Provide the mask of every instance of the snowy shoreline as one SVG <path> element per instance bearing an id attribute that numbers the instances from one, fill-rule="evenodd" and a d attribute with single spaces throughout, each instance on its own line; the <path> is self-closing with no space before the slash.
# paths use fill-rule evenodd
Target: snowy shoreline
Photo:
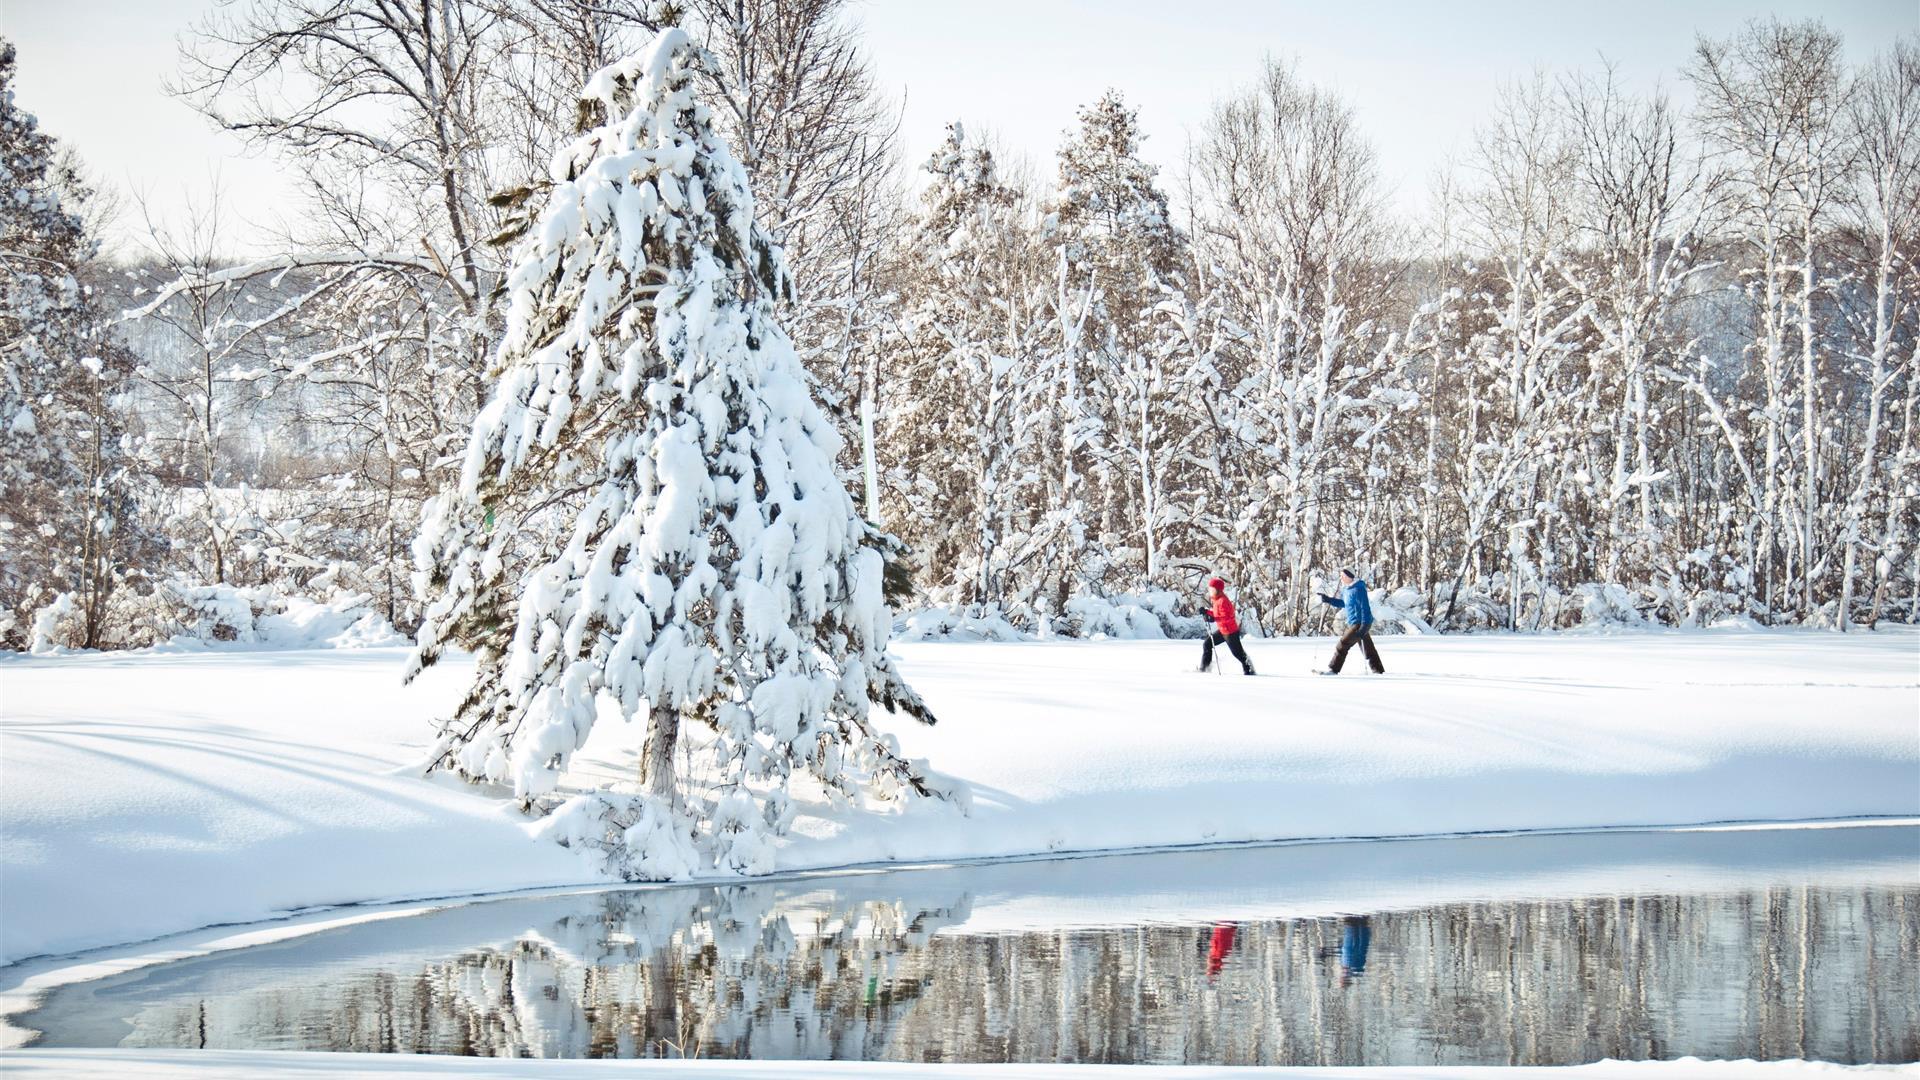
<path id="1" fill-rule="evenodd" d="M 1920 634 L 1895 631 L 1850 636 L 1797 632 L 1395 639 L 1386 644 L 1389 678 L 1314 679 L 1303 671 L 1328 649 L 1324 638 L 1250 642 L 1261 670 L 1303 674 L 1253 679 L 1192 675 L 1192 642 L 900 645 L 903 670 L 942 717 L 936 728 L 894 723 L 907 751 L 970 783 L 976 803 L 970 819 L 937 805 L 889 815 L 827 814 L 804 818 L 779 855 L 780 871 L 1247 842 L 1920 816 L 1920 731 L 1914 723 Z M 410 689 L 398 685 L 399 649 L 68 656 L 7 662 L 0 749 L 7 763 L 0 960 L 55 955 L 354 904 L 480 895 L 605 881 L 585 859 L 532 837 L 532 826 L 506 805 L 461 784 L 417 778 L 428 717 L 459 693 L 466 669 L 450 661 Z M 609 724 L 576 765 L 577 783 L 597 783 L 631 776 L 630 732 Z M 133 895 L 102 882 L 139 883 Z"/>
<path id="2" fill-rule="evenodd" d="M 1783 882 L 1899 885 L 1914 879 L 1920 859 L 1888 862 L 1882 830 L 1920 829 L 1920 818 L 1526 832 L 1449 837 L 1285 841 L 861 866 L 792 871 L 751 879 L 752 886 L 820 887 L 858 893 L 879 875 L 908 892 L 959 888 L 987 894 L 975 900 L 968 926 L 998 933 L 1102 924 L 1118 909 L 1142 920 L 1165 923 L 1324 917 L 1362 910 L 1380 912 L 1499 897 L 1568 898 L 1653 887 L 1662 892 L 1714 891 Z M 600 883 L 339 907 L 240 926 L 211 927 L 71 956 L 31 959 L 0 969 L 0 1049 L 21 1046 L 32 1034 L 14 1022 L 59 987 L 102 979 L 148 967 L 456 908 L 613 891 L 650 891 L 745 883 L 739 878 L 696 882 Z M 1210 902 L 1199 912 L 1167 907 L 1157 886 L 1141 891 L 1135 860 L 1266 849 L 1280 854 L 1256 904 Z M 1391 865 L 1400 884 L 1385 888 L 1375 879 L 1380 865 Z M 1589 842 L 1569 847 L 1553 842 L 1574 836 Z M 1643 874 L 1658 866 L 1657 885 Z M 1622 876 L 1622 858 L 1633 867 Z"/>
<path id="3" fill-rule="evenodd" d="M 1215 880 L 1198 860 L 1235 850 L 1225 846 L 1176 853 L 1005 860 L 978 864 L 793 873 L 754 881 L 753 889 L 784 884 L 787 895 L 885 896 L 912 905 L 950 907 L 953 895 L 967 895 L 965 920 L 951 929 L 968 933 L 1007 934 L 1105 925 L 1119 912 L 1143 922 L 1171 925 L 1324 918 L 1359 909 L 1381 914 L 1505 897 L 1574 898 L 1624 891 L 1635 895 L 1697 894 L 1787 884 L 1905 886 L 1920 865 L 1903 855 L 1920 822 L 1832 822 L 1783 827 L 1709 827 L 1648 831 L 1588 831 L 1580 844 L 1560 844 L 1566 833 L 1428 840 L 1285 844 L 1248 879 L 1236 868 L 1229 895 L 1203 885 L 1191 895 L 1168 891 L 1168 881 Z M 453 902 L 317 915 L 273 925 L 180 936 L 163 944 L 90 955 L 75 963 L 31 962 L 10 968 L 10 974 L 40 973 L 0 993 L 0 1015 L 16 1016 L 59 985 L 95 980 L 153 964 L 314 935 L 318 971 L 328 968 L 345 928 L 456 907 L 470 910 L 450 925 L 377 931 L 375 941 L 406 941 L 405 948 L 463 950 L 522 934 L 527 910 L 506 900 L 590 894 L 610 889 L 671 890 L 685 885 L 653 884 L 525 891 L 512 897 L 479 897 Z M 146 1049 L 99 1051 L 29 1048 L 23 1058 L 63 1075 L 161 1075 L 211 1059 L 216 1075 L 290 1075 L 331 1068 L 352 1056 L 220 1051 L 206 1058 Z M 406 1058 L 361 1060 L 349 1070 L 356 1075 L 448 1067 Z M 1027 1075 L 1021 1070 L 1059 1067 L 954 1065 L 948 1074 Z M 1382 1077 L 1490 1075 L 1469 1069 L 1380 1071 Z M 755 1075 L 776 1062 L 721 1063 L 723 1075 Z M 519 1075 L 514 1064 L 473 1063 L 473 1074 Z M 1808 1075 L 1797 1061 L 1772 1065 L 1772 1075 Z M 1142 1075 L 1198 1075 L 1207 1071 L 1147 1067 Z M 16 1047 L 27 1032 L 10 1026 L 0 1045 Z M 1696 1075 L 1667 1061 L 1656 1075 Z M 896 1076 L 875 1062 L 860 1067 L 878 1078 Z M 827 1062 L 792 1062 L 797 1069 L 832 1069 Z M 1090 1073 L 1090 1069 L 1065 1066 L 1067 1078 Z"/>
<path id="4" fill-rule="evenodd" d="M 1375 845 L 1411 845 L 1425 871 L 1419 890 L 1354 895 L 1337 872 L 1310 893 L 1338 892 L 1341 897 L 1263 905 L 1259 910 L 1226 912 L 1237 919 L 1339 914 L 1356 905 L 1375 910 L 1402 909 L 1484 895 L 1575 896 L 1622 886 L 1602 869 L 1550 870 L 1523 856 L 1518 863 L 1466 859 L 1450 873 L 1473 879 L 1469 887 L 1433 870 L 1433 863 L 1457 860 L 1448 843 L 1512 840 L 1538 842 L 1575 836 L 1633 843 L 1637 849 L 1676 849 L 1713 836 L 1764 833 L 1784 837 L 1839 830 L 1864 838 L 1861 830 L 1920 827 L 1920 817 L 1505 832 L 1447 836 L 1309 839 L 1018 855 L 972 859 L 870 864 L 787 871 L 750 879 L 756 885 L 856 883 L 879 873 L 930 877 L 1031 864 L 1043 874 L 1064 864 L 1085 863 L 1096 873 L 1136 857 L 1259 849 L 1323 849 L 1334 866 L 1365 860 Z M 59 987 L 101 979 L 150 966 L 287 941 L 355 926 L 494 902 L 633 890 L 660 890 L 744 883 L 740 878 L 707 878 L 686 882 L 585 883 L 487 893 L 352 904 L 319 911 L 293 913 L 244 925 L 213 926 L 69 955 L 29 958 L 0 969 L 0 1050 L 20 1047 L 32 1035 L 12 1022 Z M 1679 857 L 1661 887 L 1670 890 L 1739 887 L 1747 881 L 1747 855 L 1721 865 L 1693 850 Z M 1819 877 L 1833 877 L 1832 865 L 1846 865 L 1849 883 L 1899 883 L 1911 878 L 1920 864 L 1891 870 L 1880 860 L 1836 853 L 1852 844 L 1821 843 L 1812 862 L 1827 868 Z M 1137 897 L 1128 909 L 1157 921 L 1211 921 L 1223 914 L 1216 904 L 1204 916 L 1142 907 Z M 1047 895 L 1043 905 L 1048 927 L 1076 924 L 1072 902 L 1062 895 Z M 1031 928 L 1031 898 L 993 923 L 999 933 Z M 1799 876 L 1807 867 L 1795 862 L 1787 876 Z"/>

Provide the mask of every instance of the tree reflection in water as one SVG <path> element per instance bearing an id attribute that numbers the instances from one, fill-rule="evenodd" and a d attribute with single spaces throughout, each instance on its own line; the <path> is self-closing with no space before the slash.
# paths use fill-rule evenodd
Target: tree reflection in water
<path id="1" fill-rule="evenodd" d="M 216 956 L 56 994 L 31 1022 L 57 1044 L 259 1047 L 553 1057 L 722 1057 L 1263 1064 L 1564 1064 L 1611 1058 L 1813 1058 L 1848 1062 L 1920 1059 L 1920 1023 L 1911 989 L 1920 973 L 1920 894 L 1907 887 L 1781 887 L 1722 893 L 1467 903 L 1358 916 L 969 931 L 970 897 L 862 893 L 858 877 L 832 883 L 599 893 L 528 901 L 495 917 L 477 904 L 452 933 L 498 937 L 429 955 L 323 936 L 243 965 Z"/>

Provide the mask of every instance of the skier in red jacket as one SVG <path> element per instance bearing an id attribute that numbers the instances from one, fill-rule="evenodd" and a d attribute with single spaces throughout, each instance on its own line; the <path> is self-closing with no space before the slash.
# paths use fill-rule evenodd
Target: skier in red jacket
<path id="1" fill-rule="evenodd" d="M 1204 639 L 1201 669 L 1203 673 L 1211 669 L 1214 646 L 1224 642 L 1242 666 L 1244 674 L 1252 677 L 1255 671 L 1241 643 L 1241 630 L 1233 603 L 1225 594 L 1225 581 L 1217 576 L 1209 580 L 1207 617 L 1213 624 L 1213 628 Z"/>

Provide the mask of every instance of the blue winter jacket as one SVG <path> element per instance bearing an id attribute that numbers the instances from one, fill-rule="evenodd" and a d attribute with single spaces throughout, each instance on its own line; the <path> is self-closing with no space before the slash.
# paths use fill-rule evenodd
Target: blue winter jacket
<path id="1" fill-rule="evenodd" d="M 1330 606 L 1343 609 L 1346 620 L 1350 625 L 1371 624 L 1374 620 L 1368 597 L 1366 582 L 1357 579 L 1352 585 L 1345 587 L 1340 597 L 1321 595 L 1322 601 Z"/>

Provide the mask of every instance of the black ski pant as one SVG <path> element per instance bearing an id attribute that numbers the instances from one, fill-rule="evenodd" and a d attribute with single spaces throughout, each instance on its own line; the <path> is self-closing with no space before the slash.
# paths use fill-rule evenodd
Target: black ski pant
<path id="1" fill-rule="evenodd" d="M 1355 644 L 1359 644 L 1362 648 L 1370 668 L 1375 674 L 1384 673 L 1383 663 L 1370 634 L 1371 623 L 1351 624 L 1347 631 L 1340 639 L 1329 667 L 1330 672 L 1340 673 L 1348 654 Z"/>
<path id="2" fill-rule="evenodd" d="M 1235 658 L 1239 661 L 1246 672 L 1252 673 L 1252 666 L 1241 643 L 1242 631 L 1237 631 L 1223 635 L 1217 630 L 1211 630 L 1203 640 L 1202 671 L 1210 670 L 1213 659 L 1214 646 L 1224 642 Z"/>

